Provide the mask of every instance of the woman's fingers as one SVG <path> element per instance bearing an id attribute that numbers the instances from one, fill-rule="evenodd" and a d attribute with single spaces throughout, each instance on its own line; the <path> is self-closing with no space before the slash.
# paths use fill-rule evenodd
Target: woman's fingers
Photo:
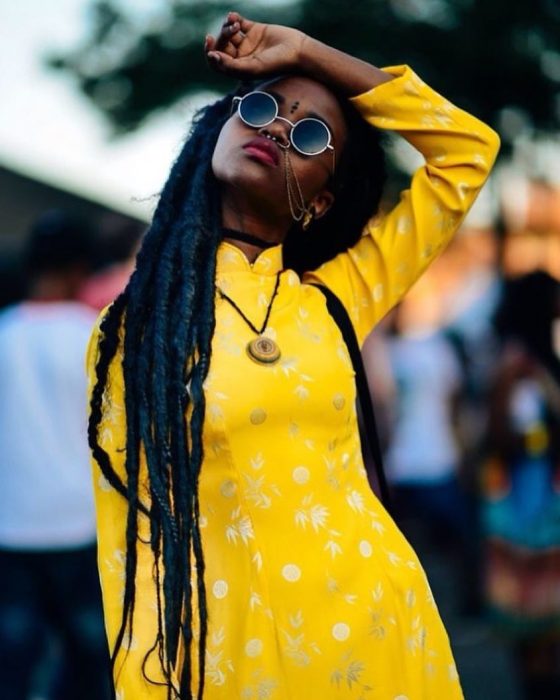
<path id="1" fill-rule="evenodd" d="M 237 48 L 243 41 L 245 37 L 245 34 L 239 29 L 230 35 L 230 43 Z"/>
<path id="2" fill-rule="evenodd" d="M 246 75 L 256 74 L 260 67 L 251 55 L 254 41 L 247 37 L 246 33 L 256 24 L 244 18 L 238 12 L 229 12 L 220 30 L 219 36 L 215 39 L 210 34 L 206 37 L 204 48 L 208 62 L 212 68 L 218 71 L 239 77 Z M 247 39 L 246 48 L 241 45 Z"/>
<path id="3" fill-rule="evenodd" d="M 237 52 L 237 46 L 242 42 L 242 35 L 237 36 L 234 30 L 230 30 L 229 28 L 226 30 L 222 30 L 219 36 L 210 44 L 205 41 L 205 51 L 207 52 L 211 50 L 227 53 L 229 55 L 235 57 Z M 240 33 L 238 29 L 236 33 Z"/>
<path id="4" fill-rule="evenodd" d="M 230 12 L 227 16 L 226 20 L 222 26 L 222 31 L 225 37 L 236 46 L 238 46 L 244 38 L 247 32 L 252 28 L 255 23 L 242 17 L 238 12 Z"/>
<path id="5" fill-rule="evenodd" d="M 214 48 L 217 50 L 222 51 L 227 50 L 228 45 L 231 41 L 231 38 L 237 34 L 241 30 L 240 23 L 236 21 L 230 22 L 226 20 L 226 22 L 222 26 Z"/>
<path id="6" fill-rule="evenodd" d="M 245 18 L 237 12 L 232 11 L 228 13 L 226 22 L 228 23 L 239 22 L 240 26 L 242 32 L 247 33 L 252 27 L 255 23 Z"/>
<path id="7" fill-rule="evenodd" d="M 234 58 L 237 56 L 237 49 L 241 44 L 245 38 L 245 34 L 241 28 L 241 22 L 237 19 L 238 13 L 230 12 L 222 26 L 219 35 L 216 39 L 210 35 L 207 35 L 204 45 L 204 49 L 207 55 L 210 51 L 226 54 Z M 209 59 L 215 60 L 217 56 L 208 56 Z"/>

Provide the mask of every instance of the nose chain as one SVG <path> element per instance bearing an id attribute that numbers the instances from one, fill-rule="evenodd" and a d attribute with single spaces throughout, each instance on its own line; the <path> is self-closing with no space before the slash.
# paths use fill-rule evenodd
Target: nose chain
<path id="1" fill-rule="evenodd" d="M 299 222 L 310 212 L 305 202 L 299 181 L 293 169 L 288 151 L 291 143 L 283 143 L 275 136 L 267 132 L 262 132 L 266 138 L 274 141 L 282 150 L 283 154 L 287 196 L 291 215 L 293 220 Z"/>
<path id="2" fill-rule="evenodd" d="M 276 283 L 269 303 L 264 320 L 259 330 L 244 313 L 233 299 L 226 294 L 223 290 L 217 287 L 217 290 L 221 298 L 228 302 L 231 306 L 241 317 L 257 336 L 247 344 L 246 349 L 248 355 L 255 363 L 267 365 L 276 363 L 281 358 L 281 353 L 279 348 L 275 341 L 263 335 L 268 324 L 273 304 L 279 289 L 280 277 L 281 271 L 276 274 Z"/>
<path id="3" fill-rule="evenodd" d="M 286 186 L 289 206 L 291 215 L 294 221 L 301 221 L 308 212 L 299 181 L 293 169 L 287 150 L 284 150 L 284 166 L 286 182 Z"/>

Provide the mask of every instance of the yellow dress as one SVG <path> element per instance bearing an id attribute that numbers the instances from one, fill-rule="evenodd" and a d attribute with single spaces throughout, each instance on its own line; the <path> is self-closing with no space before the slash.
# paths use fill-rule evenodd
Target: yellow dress
<path id="1" fill-rule="evenodd" d="M 482 186 L 498 151 L 498 137 L 491 129 L 436 94 L 406 67 L 388 68 L 397 78 L 351 100 L 366 119 L 377 127 L 395 129 L 424 154 L 426 161 L 393 211 L 371 222 L 356 246 L 300 280 L 294 271 L 283 271 L 266 334 L 277 341 L 283 356 L 275 366 L 261 366 L 248 359 L 245 348 L 254 334 L 227 302 L 216 296 L 216 323 L 210 371 L 205 386 L 207 403 L 204 433 L 205 456 L 200 477 L 201 524 L 206 565 L 205 579 L 209 609 L 205 699 L 212 700 L 458 700 L 462 694 L 448 639 L 417 556 L 367 485 L 356 422 L 354 374 L 345 345 L 319 291 L 308 283 L 317 281 L 330 287 L 348 308 L 360 341 L 411 285 L 451 237 Z M 166 690 L 145 680 L 140 666 L 156 635 L 156 595 L 150 546 L 138 542 L 139 562 L 134 630 L 118 660 L 115 682 L 118 700 L 165 700 Z M 99 557 L 108 638 L 113 645 L 120 622 L 124 575 L 126 502 L 106 483 L 95 463 L 93 467 L 98 517 Z M 222 242 L 218 252 L 217 283 L 257 326 L 263 320 L 282 261 L 281 246 L 264 251 L 252 265 L 237 247 Z M 121 374 L 113 363 L 100 436 L 117 469 L 123 471 L 124 423 Z M 94 331 L 88 355 L 90 377 L 94 374 L 98 335 Z M 147 676 L 162 680 L 154 654 L 147 664 Z"/>

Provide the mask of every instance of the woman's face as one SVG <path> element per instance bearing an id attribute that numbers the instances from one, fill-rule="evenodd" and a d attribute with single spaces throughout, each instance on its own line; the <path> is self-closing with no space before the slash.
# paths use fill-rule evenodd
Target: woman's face
<path id="1" fill-rule="evenodd" d="M 277 119 L 270 125 L 260 128 L 254 128 L 245 124 L 234 109 L 233 115 L 224 125 L 217 142 L 212 160 L 213 173 L 223 185 L 225 196 L 233 197 L 237 202 L 245 202 L 257 211 L 262 208 L 270 217 L 290 219 L 286 180 L 285 153 L 288 157 L 307 206 L 313 205 L 317 218 L 327 211 L 334 198 L 326 186 L 333 173 L 333 152 L 329 149 L 318 155 L 306 156 L 299 153 L 292 145 L 286 150 L 281 148 L 269 137 L 275 137 L 279 143 L 288 144 L 291 127 L 287 122 Z M 346 128 L 343 115 L 337 100 L 327 88 L 321 84 L 304 77 L 285 77 L 259 86 L 259 90 L 273 94 L 279 104 L 279 115 L 294 123 L 306 117 L 315 117 L 325 122 L 330 130 L 336 159 L 340 159 L 346 136 Z"/>

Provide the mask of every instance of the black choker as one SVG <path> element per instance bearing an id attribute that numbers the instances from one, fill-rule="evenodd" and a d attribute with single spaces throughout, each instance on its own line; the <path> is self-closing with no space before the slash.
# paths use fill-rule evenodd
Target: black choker
<path id="1" fill-rule="evenodd" d="M 223 227 L 222 230 L 222 237 L 244 242 L 263 249 L 275 247 L 278 243 L 266 241 L 250 234 L 234 229 Z"/>

